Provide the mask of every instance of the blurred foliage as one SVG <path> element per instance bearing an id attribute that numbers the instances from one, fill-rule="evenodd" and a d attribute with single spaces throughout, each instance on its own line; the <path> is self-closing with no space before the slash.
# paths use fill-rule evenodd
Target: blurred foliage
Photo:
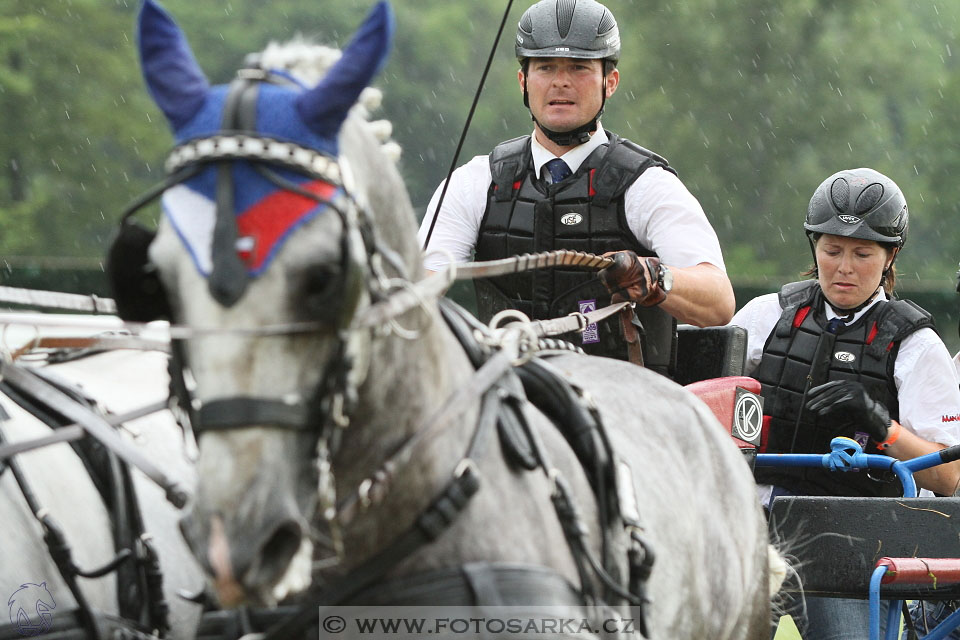
<path id="1" fill-rule="evenodd" d="M 666 156 L 701 202 L 718 232 L 733 280 L 799 273 L 810 259 L 801 225 L 808 198 L 824 177 L 844 167 L 871 166 L 893 177 L 905 191 L 912 212 L 909 244 L 898 263 L 905 290 L 922 279 L 948 291 L 958 257 L 958 220 L 960 149 L 960 78 L 956 72 L 960 3 L 937 0 L 608 0 L 620 24 L 624 48 L 620 91 L 608 104 L 604 126 Z M 0 0 L 0 251 L 0 255 L 101 257 L 122 205 L 161 177 L 160 167 L 171 135 L 143 88 L 133 45 L 135 0 Z M 445 176 L 506 2 L 395 0 L 398 33 L 391 61 L 377 82 L 385 91 L 384 112 L 404 150 L 402 169 L 419 213 Z M 199 61 L 213 82 L 226 82 L 248 53 L 299 34 L 322 43 L 343 45 L 373 0 L 310 1 L 164 0 L 163 4 L 184 28 Z M 515 25 L 527 2 L 514 4 L 460 160 L 485 153 L 498 141 L 528 132 L 532 126 L 520 100 L 512 45 Z"/>

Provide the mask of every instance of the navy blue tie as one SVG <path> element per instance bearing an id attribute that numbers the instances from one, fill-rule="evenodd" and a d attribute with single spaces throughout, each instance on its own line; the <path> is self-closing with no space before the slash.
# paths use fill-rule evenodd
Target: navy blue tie
<path id="1" fill-rule="evenodd" d="M 554 158 L 546 163 L 545 165 L 550 174 L 554 184 L 558 183 L 565 179 L 571 175 L 571 170 L 564 160 L 558 158 Z"/>
<path id="2" fill-rule="evenodd" d="M 835 334 L 841 326 L 846 326 L 853 318 L 854 313 L 843 317 L 838 316 L 828 321 L 826 328 L 826 331 L 830 333 Z"/>

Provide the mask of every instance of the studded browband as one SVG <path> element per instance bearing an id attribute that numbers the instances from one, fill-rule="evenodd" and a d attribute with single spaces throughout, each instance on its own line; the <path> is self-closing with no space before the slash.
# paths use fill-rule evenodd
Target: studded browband
<path id="1" fill-rule="evenodd" d="M 207 137 L 190 140 L 174 148 L 165 162 L 165 168 L 168 174 L 172 174 L 189 165 L 225 160 L 257 160 L 276 164 L 307 173 L 337 186 L 342 186 L 342 174 L 337 160 L 326 154 L 299 145 L 295 143 L 264 137 L 235 133 L 224 133 Z"/>

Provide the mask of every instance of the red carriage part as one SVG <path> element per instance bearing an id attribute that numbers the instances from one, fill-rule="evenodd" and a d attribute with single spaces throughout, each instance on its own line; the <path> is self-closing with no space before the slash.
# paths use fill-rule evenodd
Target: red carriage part
<path id="1" fill-rule="evenodd" d="M 755 449 L 760 444 L 764 424 L 762 410 L 761 385 L 757 380 L 744 376 L 731 376 L 697 381 L 684 387 L 700 398 L 711 410 L 720 423 L 728 430 L 737 445 L 742 449 Z"/>
<path id="2" fill-rule="evenodd" d="M 915 557 L 899 558 L 884 557 L 876 562 L 876 567 L 886 566 L 887 570 L 882 580 L 883 584 L 899 583 L 910 584 L 928 584 L 936 586 L 960 583 L 960 559 L 954 558 L 919 558 Z"/>

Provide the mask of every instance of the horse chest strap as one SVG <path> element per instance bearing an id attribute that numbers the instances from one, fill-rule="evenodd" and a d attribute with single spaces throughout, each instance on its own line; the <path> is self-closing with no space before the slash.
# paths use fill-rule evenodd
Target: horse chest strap
<path id="1" fill-rule="evenodd" d="M 479 478 L 472 464 L 466 464 L 463 469 L 444 490 L 417 519 L 417 529 L 425 535 L 427 539 L 434 540 L 449 527 L 479 489 Z"/>

